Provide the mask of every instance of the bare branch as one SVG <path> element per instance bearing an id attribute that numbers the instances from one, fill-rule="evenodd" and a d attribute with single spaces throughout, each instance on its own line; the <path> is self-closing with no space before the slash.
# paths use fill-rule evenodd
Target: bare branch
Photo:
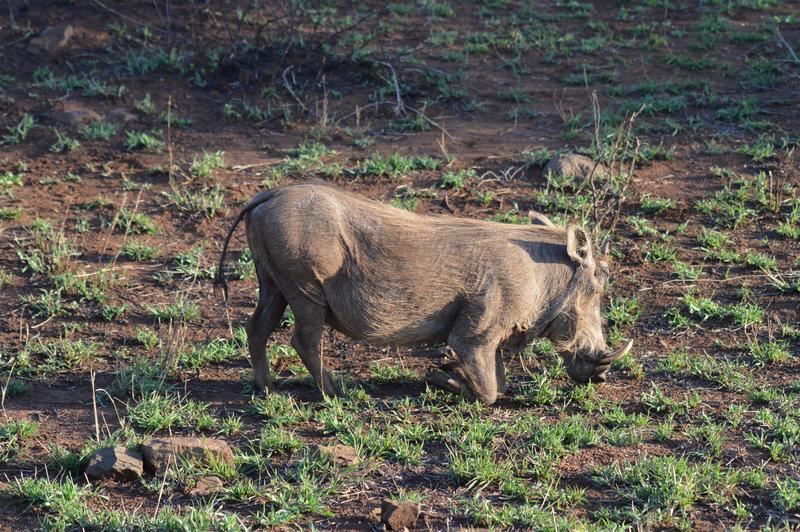
<path id="1" fill-rule="evenodd" d="M 407 109 L 409 109 L 421 117 L 431 125 L 440 130 L 443 135 L 447 136 L 450 140 L 454 140 L 454 139 L 445 128 L 434 121 L 422 112 L 412 107 L 408 106 L 407 105 Z"/>
<path id="2" fill-rule="evenodd" d="M 290 85 L 286 77 L 287 73 L 293 69 L 295 65 L 291 65 L 284 70 L 282 75 L 283 85 L 303 110 L 308 114 L 312 114 L 309 110 L 296 94 Z"/>
<path id="3" fill-rule="evenodd" d="M 115 15 L 120 18 L 137 25 L 152 29 L 159 32 L 164 34 L 168 34 L 169 32 L 161 28 L 151 26 L 145 23 L 119 12 L 112 8 L 106 5 L 99 0 L 91 0 L 103 9 Z"/>
<path id="4" fill-rule="evenodd" d="M 800 64 L 800 59 L 792 47 L 785 39 L 781 33 L 777 22 L 774 26 L 774 30 L 776 37 L 780 44 L 784 46 L 788 51 L 792 58 L 794 63 Z"/>
<path id="5" fill-rule="evenodd" d="M 401 93 L 399 85 L 398 80 L 394 67 L 389 62 L 379 61 L 375 61 L 375 63 L 385 66 L 391 71 L 393 85 L 394 85 L 397 104 L 395 110 L 395 114 L 398 115 L 405 111 L 405 106 L 401 97 Z"/>

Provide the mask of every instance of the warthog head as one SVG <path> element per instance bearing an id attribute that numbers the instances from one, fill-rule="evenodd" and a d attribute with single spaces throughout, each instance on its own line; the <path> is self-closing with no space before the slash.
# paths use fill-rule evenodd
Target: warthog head
<path id="1" fill-rule="evenodd" d="M 571 224 L 567 229 L 567 254 L 574 263 L 576 268 L 565 303 L 556 319 L 550 324 L 546 333 L 563 355 L 569 376 L 576 382 L 604 382 L 606 373 L 612 362 L 626 354 L 632 348 L 632 341 L 612 352 L 607 348 L 603 332 L 602 299 L 603 291 L 609 275 L 609 265 L 603 260 L 595 261 L 592 251 L 592 242 L 584 230 Z"/>

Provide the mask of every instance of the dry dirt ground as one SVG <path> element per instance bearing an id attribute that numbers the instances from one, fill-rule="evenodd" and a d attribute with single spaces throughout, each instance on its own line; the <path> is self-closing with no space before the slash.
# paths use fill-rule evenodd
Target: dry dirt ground
<path id="1" fill-rule="evenodd" d="M 795 528 L 800 522 L 800 319 L 800 164 L 800 6 L 792 0 L 617 0 L 324 2 L 276 1 L 7 1 L 0 19 L 0 529 L 139 529 L 382 528 L 374 513 L 385 497 L 420 503 L 419 528 L 626 529 Z M 261 189 L 316 179 L 413 211 L 524 223 L 529 208 L 592 227 L 606 207 L 622 206 L 612 233 L 613 210 L 599 225 L 613 247 L 606 311 L 610 341 L 634 338 L 634 353 L 614 365 L 606 385 L 573 385 L 547 341 L 506 357 L 511 389 L 494 407 L 483 407 L 426 387 L 421 376 L 448 356 L 442 346 L 380 349 L 354 344 L 333 331 L 324 338 L 325 359 L 348 389 L 346 398 L 323 401 L 290 346 L 292 314 L 269 343 L 279 394 L 254 399 L 241 328 L 254 306 L 257 288 L 241 230 L 233 241 L 231 300 L 227 311 L 210 287 L 223 237 L 241 205 Z M 153 434 L 194 434 L 224 438 L 235 450 L 235 465 L 180 463 L 164 475 L 135 480 L 88 482 L 82 472 L 93 450 L 113 443 L 134 448 Z M 569 151 L 620 162 L 610 183 L 544 176 L 542 167 L 554 153 Z M 315 443 L 353 445 L 360 464 L 343 468 L 311 451 Z M 198 479 L 211 473 L 223 479 L 223 490 L 204 498 L 189 494 Z"/>

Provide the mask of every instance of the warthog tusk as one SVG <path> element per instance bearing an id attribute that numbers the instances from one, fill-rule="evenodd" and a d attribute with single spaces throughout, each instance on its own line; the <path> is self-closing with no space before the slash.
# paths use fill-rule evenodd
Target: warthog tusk
<path id="1" fill-rule="evenodd" d="M 610 353 L 602 358 L 599 362 L 599 364 L 603 365 L 607 364 L 608 365 L 614 361 L 622 357 L 629 352 L 633 345 L 633 340 L 629 340 L 629 342 L 624 346 Z"/>

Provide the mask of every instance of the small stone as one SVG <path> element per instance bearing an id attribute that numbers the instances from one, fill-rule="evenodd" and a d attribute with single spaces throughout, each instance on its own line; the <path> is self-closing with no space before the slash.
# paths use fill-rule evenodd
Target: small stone
<path id="1" fill-rule="evenodd" d="M 137 120 L 137 116 L 122 108 L 116 108 L 107 112 L 104 117 L 104 121 L 106 122 L 118 124 L 123 124 Z"/>
<path id="2" fill-rule="evenodd" d="M 38 36 L 31 39 L 28 48 L 30 52 L 45 52 L 49 54 L 53 54 L 66 46 L 74 33 L 74 29 L 72 25 L 67 23 L 48 28 Z"/>
<path id="3" fill-rule="evenodd" d="M 134 451 L 130 451 L 123 447 L 117 446 L 100 449 L 95 452 L 90 458 L 85 471 L 86 476 L 91 479 L 99 479 L 112 477 L 121 480 L 132 480 L 141 477 L 143 472 L 143 459 L 142 454 Z"/>
<path id="4" fill-rule="evenodd" d="M 189 493 L 194 496 L 204 496 L 211 495 L 220 491 L 223 487 L 223 482 L 218 476 L 207 476 L 199 479 L 193 489 Z"/>
<path id="5" fill-rule="evenodd" d="M 380 522 L 381 518 L 381 508 L 379 507 L 375 507 L 377 508 L 374 508 L 370 511 L 369 516 L 372 520 L 376 522 Z"/>
<path id="6" fill-rule="evenodd" d="M 409 501 L 394 501 L 387 499 L 383 499 L 381 506 L 381 522 L 387 525 L 388 528 L 394 530 L 400 530 L 404 528 L 410 528 L 415 525 L 420 513 L 419 505 Z"/>
<path id="7" fill-rule="evenodd" d="M 179 459 L 195 460 L 207 463 L 212 460 L 233 464 L 233 454 L 231 449 L 225 441 L 220 439 L 189 437 L 164 437 L 150 439 L 141 446 L 145 468 L 149 473 L 162 474 L 167 470 L 168 465 L 174 466 Z"/>
<path id="8" fill-rule="evenodd" d="M 352 447 L 340 444 L 335 444 L 333 445 L 317 445 L 316 448 L 317 452 L 321 455 L 326 455 L 331 457 L 337 465 L 344 467 L 357 465 L 359 461 L 358 455 L 355 449 Z"/>
<path id="9" fill-rule="evenodd" d="M 594 168 L 594 175 L 597 177 L 605 177 L 607 174 L 606 169 L 602 164 L 598 163 L 595 169 L 595 161 L 585 156 L 569 152 L 557 154 L 549 161 L 544 170 L 545 178 L 554 175 L 568 177 L 572 177 L 584 179 L 590 177 Z"/>
<path id="10" fill-rule="evenodd" d="M 76 126 L 91 122 L 96 122 L 101 119 L 100 115 L 94 111 L 90 109 L 82 107 L 72 107 L 54 111 L 51 114 L 53 119 L 63 124 L 74 126 Z"/>

